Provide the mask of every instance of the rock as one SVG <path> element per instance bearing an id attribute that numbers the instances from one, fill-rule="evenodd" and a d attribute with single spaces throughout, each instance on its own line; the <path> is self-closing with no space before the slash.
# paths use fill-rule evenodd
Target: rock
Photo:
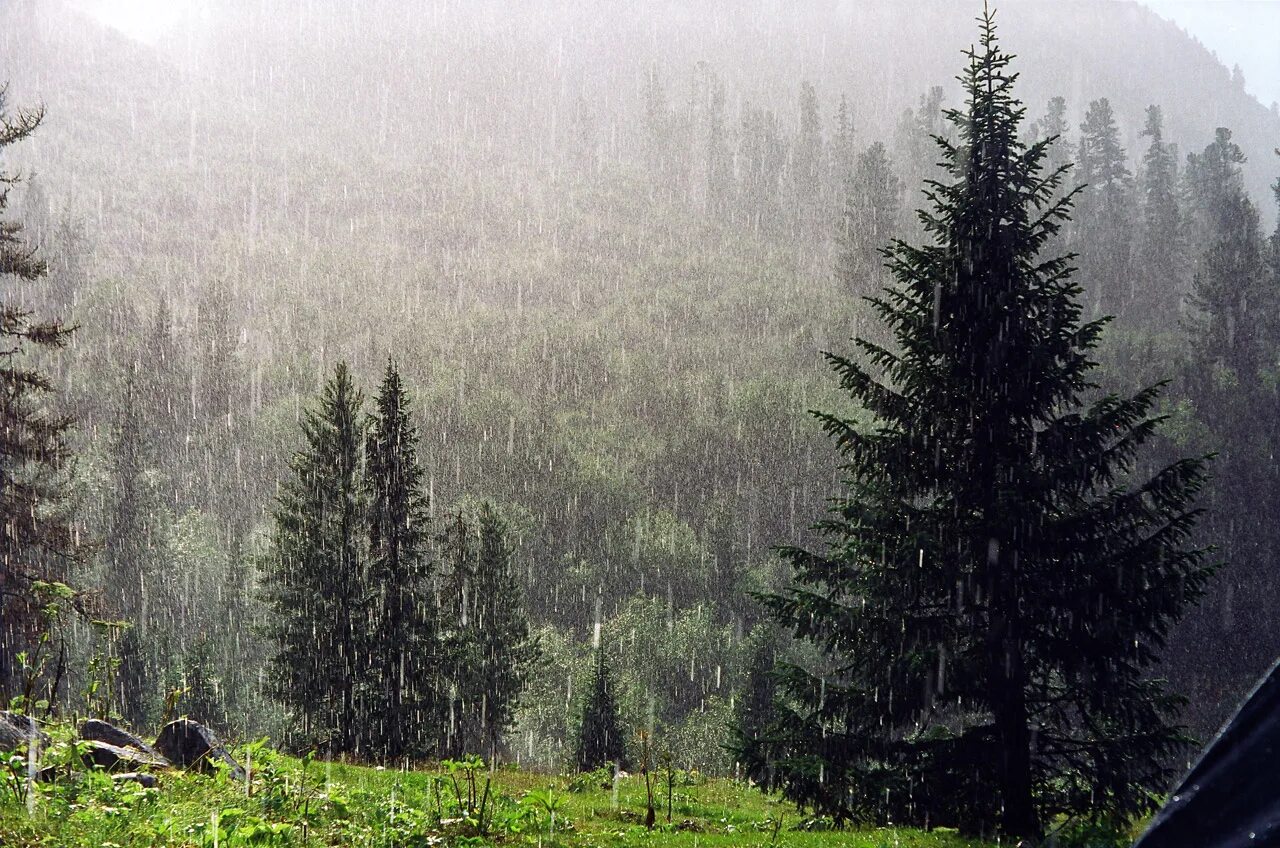
<path id="1" fill-rule="evenodd" d="M 154 775 L 136 772 L 129 772 L 111 776 L 113 780 L 118 783 L 129 782 L 134 782 L 148 789 L 157 787 L 158 781 Z"/>
<path id="2" fill-rule="evenodd" d="M 25 744 L 34 736 L 38 738 L 41 746 L 47 746 L 50 742 L 50 738 L 47 734 L 40 730 L 38 724 L 31 717 L 7 711 L 0 711 L 0 751 L 12 751 Z"/>
<path id="3" fill-rule="evenodd" d="M 155 757 L 161 757 L 153 748 L 140 738 L 129 732 L 104 721 L 96 719 L 89 719 L 80 726 L 80 737 L 85 740 L 101 742 L 115 747 L 133 749 Z"/>
<path id="4" fill-rule="evenodd" d="M 212 762 L 221 762 L 227 765 L 236 779 L 244 779 L 245 773 L 242 767 L 233 759 L 210 729 L 190 719 L 178 719 L 165 726 L 157 737 L 153 748 L 177 766 L 212 771 Z"/>
<path id="5" fill-rule="evenodd" d="M 120 769 L 135 771 L 140 768 L 163 768 L 172 765 L 165 757 L 149 749 L 145 751 L 137 748 L 113 745 L 109 743 L 96 740 L 85 740 L 88 748 L 83 755 L 84 763 L 90 767 L 96 766 L 109 771 Z"/>

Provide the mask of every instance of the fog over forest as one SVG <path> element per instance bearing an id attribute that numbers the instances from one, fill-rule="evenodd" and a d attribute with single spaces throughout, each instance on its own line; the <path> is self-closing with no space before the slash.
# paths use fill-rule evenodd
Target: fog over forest
<path id="1" fill-rule="evenodd" d="M 842 820 L 819 789 L 798 790 L 776 750 L 749 745 L 772 708 L 803 712 L 803 686 L 777 669 L 806 669 L 836 688 L 854 637 L 814 626 L 822 607 L 787 607 L 798 584 L 823 594 L 805 550 L 874 562 L 863 534 L 884 516 L 831 509 L 831 497 L 865 499 L 872 483 L 846 431 L 893 421 L 844 365 L 878 361 L 854 336 L 895 351 L 902 342 L 869 300 L 934 266 L 883 249 L 935 238 L 924 210 L 955 177 L 938 142 L 965 150 L 966 75 L 983 5 L 953 0 L 490 1 L 223 0 L 183 5 L 153 42 L 134 41 L 82 7 L 62 0 L 0 0 L 0 78 L 7 121 L 43 109 L 34 131 L 0 147 L 0 172 L 17 176 L 0 211 L 48 273 L 1 268 L 4 304 L 75 328 L 61 346 L 26 337 L 15 360 L 49 379 L 34 407 L 71 421 L 45 504 L 67 531 L 32 560 L 76 595 L 36 673 L 13 657 L 37 631 L 34 600 L 0 638 L 0 686 L 39 677 L 61 710 L 110 714 L 143 728 L 186 713 L 239 740 L 267 735 L 286 748 L 388 760 L 472 754 L 552 771 L 580 764 L 596 689 L 609 691 L 620 726 L 645 728 L 691 770 L 770 783 Z M 1082 607 L 1177 581 L 1180 591 L 1141 639 L 1163 663 L 1134 659 L 1134 686 L 1157 677 L 1186 702 L 1176 719 L 1205 741 L 1280 654 L 1276 441 L 1280 436 L 1280 108 L 1250 96 L 1241 73 L 1137 1 L 1005 2 L 998 7 L 999 47 L 1016 56 L 1017 139 L 1066 176 L 1034 197 L 1037 210 L 1070 196 L 1071 218 L 1037 242 L 1042 257 L 1070 254 L 1082 323 L 1112 315 L 1084 357 L 1100 364 L 1063 404 L 1132 397 L 1165 380 L 1159 393 L 1099 424 L 1099 441 L 1137 427 L 1131 466 L 1080 473 L 1082 490 L 1158 477 L 1148 515 L 1175 527 L 1152 577 L 1123 557 Z M 921 517 L 882 535 L 920 558 L 948 556 L 922 496 L 901 496 Z M 933 708 L 965 661 L 920 648 L 929 681 L 902 670 L 903 690 Z M 934 713 L 939 733 L 964 741 L 973 702 Z M 1176 776 L 1195 753 L 1173 745 L 1150 755 Z M 1166 480 L 1161 469 L 1212 454 L 1207 466 Z M 916 419 L 919 451 L 941 432 Z M 897 456 L 881 445 L 886 480 Z M 889 816 L 926 816 L 909 804 Z"/>

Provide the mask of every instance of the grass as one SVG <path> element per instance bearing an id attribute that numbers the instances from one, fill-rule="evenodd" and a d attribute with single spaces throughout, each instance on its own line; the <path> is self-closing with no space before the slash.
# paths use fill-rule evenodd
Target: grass
<path id="1" fill-rule="evenodd" d="M 672 794 L 671 822 L 666 821 L 666 783 L 655 786 L 657 821 L 652 831 L 645 828 L 646 790 L 641 775 L 621 777 L 614 788 L 607 775 L 555 776 L 503 768 L 489 773 L 477 760 L 412 771 L 387 770 L 288 757 L 257 743 L 234 751 L 241 763 L 251 762 L 250 786 L 224 773 L 164 772 L 156 789 L 115 782 L 101 771 L 67 778 L 78 753 L 67 731 L 47 752 L 47 761 L 60 763 L 61 778 L 36 786 L 32 813 L 24 796 L 25 757 L 0 776 L 0 847 L 11 848 L 42 846 L 141 848 L 145 846 L 314 846 L 368 846 L 372 848 L 487 845 L 608 846 L 844 846 L 851 848 L 982 848 L 950 832 L 879 829 L 837 831 L 799 828 L 820 826 L 797 812 L 794 807 L 742 783 L 679 773 Z"/>

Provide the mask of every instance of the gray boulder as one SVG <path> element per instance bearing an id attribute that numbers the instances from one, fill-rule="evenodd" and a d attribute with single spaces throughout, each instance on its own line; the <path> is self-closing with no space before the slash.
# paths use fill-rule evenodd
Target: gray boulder
<path id="1" fill-rule="evenodd" d="M 155 788 L 158 784 L 158 779 L 153 775 L 145 773 L 134 772 L 112 775 L 112 780 L 118 783 L 131 782 L 137 783 L 145 788 Z"/>
<path id="2" fill-rule="evenodd" d="M 50 742 L 50 738 L 47 734 L 40 730 L 38 724 L 31 717 L 7 711 L 0 711 L 0 751 L 12 751 L 25 744 L 34 736 L 38 739 L 41 746 L 47 746 Z"/>
<path id="3" fill-rule="evenodd" d="M 94 719 L 88 719 L 80 726 L 80 736 L 83 740 L 101 742 L 116 747 L 136 750 L 153 757 L 164 759 L 151 746 L 135 735 L 127 731 L 102 720 Z"/>
<path id="4" fill-rule="evenodd" d="M 244 779 L 245 771 L 224 748 L 212 730 L 190 719 L 178 719 L 166 725 L 157 737 L 154 747 L 157 752 L 175 765 L 185 768 L 192 768 L 212 772 L 215 761 L 225 763 L 235 779 Z"/>
<path id="5" fill-rule="evenodd" d="M 164 757 L 148 749 L 147 751 L 127 746 L 119 746 L 96 740 L 85 740 L 88 746 L 83 755 L 84 763 L 91 768 L 96 766 L 108 771 L 124 770 L 133 771 L 143 768 L 164 768 L 170 766 L 170 762 Z"/>

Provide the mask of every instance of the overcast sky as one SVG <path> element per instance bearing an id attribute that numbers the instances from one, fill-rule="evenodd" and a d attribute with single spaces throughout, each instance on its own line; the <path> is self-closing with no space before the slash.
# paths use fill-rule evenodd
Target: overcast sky
<path id="1" fill-rule="evenodd" d="M 1280 0 L 1142 0 L 1146 5 L 1165 18 L 1173 20 L 1199 39 L 1229 67 L 1238 63 L 1245 74 L 1246 89 L 1266 105 L 1280 101 Z"/>
<path id="2" fill-rule="evenodd" d="M 1215 52 L 1228 68 L 1238 63 L 1244 71 L 1247 89 L 1265 105 L 1280 100 L 1280 0 L 1140 0 L 1160 15 L 1176 22 Z M 136 38 L 149 41 L 174 24 L 185 9 L 193 6 L 195 0 L 77 0 L 102 19 Z"/>

